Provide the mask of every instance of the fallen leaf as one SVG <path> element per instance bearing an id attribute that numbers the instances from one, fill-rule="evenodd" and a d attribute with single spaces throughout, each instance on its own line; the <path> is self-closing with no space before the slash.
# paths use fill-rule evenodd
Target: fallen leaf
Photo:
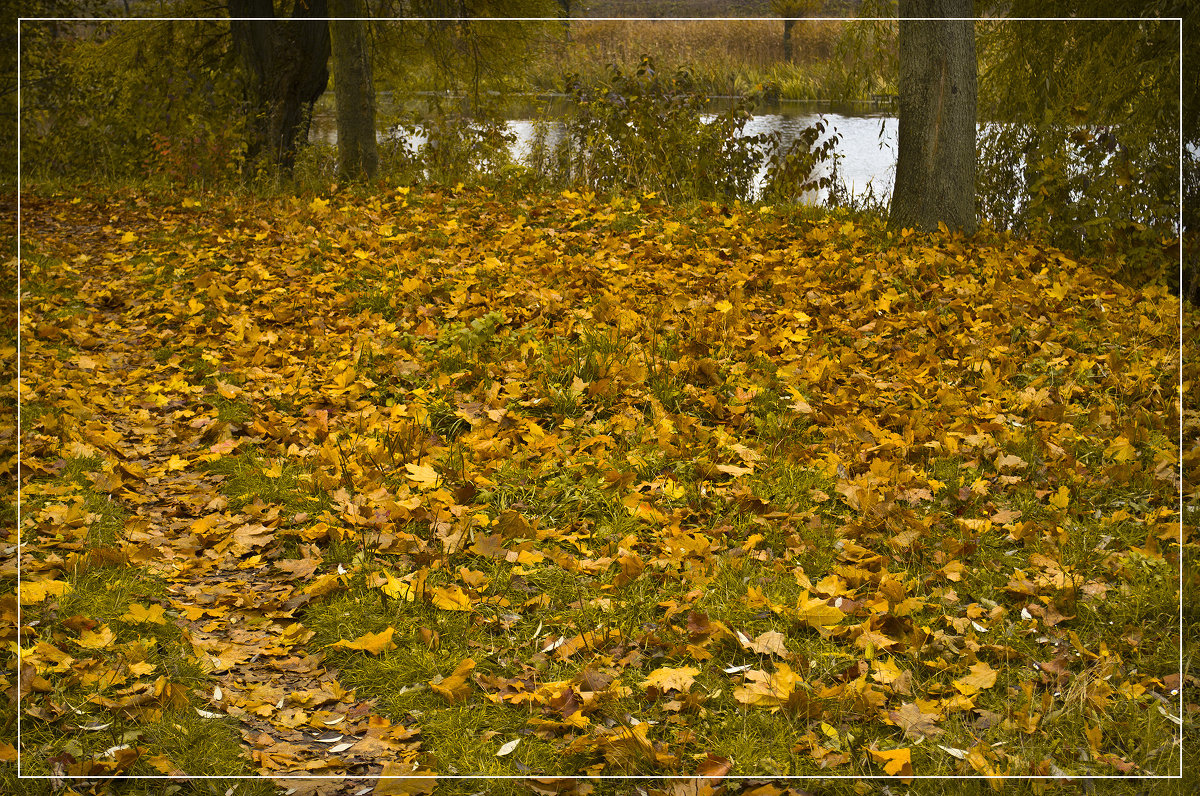
<path id="1" fill-rule="evenodd" d="M 883 764 L 884 770 L 888 775 L 905 777 L 912 776 L 911 757 L 911 750 L 906 748 L 893 750 L 870 750 L 870 754 L 873 760 Z"/>
<path id="2" fill-rule="evenodd" d="M 407 478 L 415 483 L 423 489 L 431 489 L 435 487 L 439 481 L 439 475 L 432 467 L 425 465 L 419 465 L 410 463 L 405 465 L 405 469 L 407 472 Z"/>
<path id="3" fill-rule="evenodd" d="M 442 696 L 449 702 L 453 703 L 465 700 L 470 690 L 469 676 L 476 666 L 476 662 L 470 658 L 466 658 L 459 663 L 451 675 L 438 681 L 431 681 L 430 686 L 434 692 Z"/>
<path id="4" fill-rule="evenodd" d="M 398 649 L 396 644 L 392 640 L 396 628 L 389 627 L 377 633 L 365 633 L 352 641 L 342 640 L 333 643 L 332 646 L 364 651 L 376 655 L 388 650 Z"/>
<path id="5" fill-rule="evenodd" d="M 449 587 L 435 587 L 429 591 L 430 597 L 434 606 L 443 610 L 469 612 L 473 609 L 472 603 L 468 595 L 457 584 Z"/>
<path id="6" fill-rule="evenodd" d="M 642 683 L 643 689 L 656 688 L 662 692 L 673 691 L 686 692 L 690 689 L 696 675 L 701 671 L 697 668 L 688 666 L 677 668 L 662 667 L 653 671 Z"/>
<path id="7" fill-rule="evenodd" d="M 433 771 L 420 769 L 415 764 L 403 762 L 385 762 L 379 778 L 371 792 L 380 796 L 426 796 L 435 792 L 438 780 Z"/>
<path id="8" fill-rule="evenodd" d="M 904 703 L 896 710 L 889 713 L 888 717 L 904 731 L 905 737 L 915 740 L 939 735 L 943 731 L 935 725 L 940 717 L 937 713 L 925 713 L 915 703 Z"/>
<path id="9" fill-rule="evenodd" d="M 997 672 L 985 662 L 981 661 L 970 666 L 970 674 L 962 678 L 954 680 L 952 684 L 957 690 L 965 696 L 972 696 L 980 691 L 994 686 L 997 680 Z"/>
<path id="10" fill-rule="evenodd" d="M 54 580 L 34 581 L 23 579 L 19 588 L 22 605 L 29 605 L 41 602 L 52 596 L 61 596 L 69 592 L 72 588 L 68 582 Z"/>

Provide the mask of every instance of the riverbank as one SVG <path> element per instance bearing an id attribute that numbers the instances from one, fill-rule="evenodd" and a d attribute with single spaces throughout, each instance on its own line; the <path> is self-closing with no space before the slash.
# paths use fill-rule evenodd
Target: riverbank
<path id="1" fill-rule="evenodd" d="M 791 57 L 784 53 L 784 22 L 780 19 L 732 20 L 625 20 L 577 19 L 531 23 L 509 33 L 520 41 L 521 57 L 518 65 L 495 66 L 490 59 L 505 46 L 485 20 L 475 21 L 472 31 L 480 51 L 477 69 L 459 59 L 440 61 L 426 52 L 410 48 L 398 62 L 381 59 L 376 65 L 379 89 L 402 92 L 454 90 L 482 98 L 492 91 L 508 96 L 521 92 L 566 93 L 573 82 L 600 83 L 608 79 L 614 66 L 627 73 L 636 71 L 645 56 L 651 58 L 662 75 L 688 70 L 696 87 L 712 96 L 743 96 L 764 93 L 771 98 L 800 101 L 859 101 L 896 93 L 895 23 L 851 19 L 797 22 L 791 27 Z"/>
<path id="2" fill-rule="evenodd" d="M 636 69 L 644 56 L 651 56 L 662 72 L 688 69 L 704 91 L 711 95 L 741 96 L 766 90 L 769 95 L 785 100 L 828 101 L 870 100 L 873 95 L 895 94 L 894 66 L 874 50 L 865 48 L 855 54 L 856 64 L 846 64 L 846 52 L 857 38 L 895 35 L 887 26 L 853 20 L 797 22 L 791 29 L 792 59 L 787 61 L 784 52 L 784 24 L 782 20 L 577 20 L 571 20 L 567 40 L 531 68 L 530 83 L 542 90 L 560 89 L 563 75 L 577 75 L 588 81 L 606 78 L 611 64 L 627 71 Z"/>

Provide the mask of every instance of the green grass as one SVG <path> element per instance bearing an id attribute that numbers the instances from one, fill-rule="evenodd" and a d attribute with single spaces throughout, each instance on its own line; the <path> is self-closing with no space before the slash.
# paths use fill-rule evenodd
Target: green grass
<path id="1" fill-rule="evenodd" d="M 90 477 L 100 475 L 100 456 L 70 458 L 54 484 L 69 486 L 69 497 L 45 480 L 27 485 L 24 517 L 53 508 L 52 497 L 83 506 L 87 527 L 77 551 L 59 566 L 58 577 L 71 586 L 63 595 L 24 606 L 24 621 L 38 633 L 25 649 L 26 660 L 39 660 L 41 717 L 27 714 L 22 724 L 22 775 L 46 777 L 53 773 L 51 758 L 66 753 L 79 760 L 116 761 L 111 749 L 128 745 L 141 753 L 132 764 L 115 770 L 128 775 L 162 775 L 154 760 L 191 773 L 219 776 L 250 773 L 235 725 L 226 721 L 202 718 L 194 710 L 211 685 L 178 627 L 171 622 L 169 610 L 164 622 L 144 621 L 129 616 L 130 606 L 167 605 L 165 585 L 150 573 L 125 561 L 116 547 L 126 516 L 121 504 L 92 488 Z M 15 781 L 15 766 L 0 767 L 0 787 L 11 793 L 52 792 L 47 782 Z M 240 793 L 263 794 L 271 791 L 267 785 L 214 780 L 195 784 L 194 793 L 224 793 L 232 786 Z M 131 781 L 113 786 L 110 793 L 162 793 L 163 782 Z M 70 677 L 57 676 L 40 668 L 51 664 L 50 648 L 72 657 Z M 153 689 L 156 677 L 167 688 L 163 700 L 127 701 L 127 695 Z M 85 631 L 110 632 L 111 636 L 102 646 L 83 645 Z M 25 572 L 26 583 L 46 576 Z M 97 729 L 79 733 L 80 725 Z M 14 719 L 7 711 L 0 722 Z"/>
<path id="2" fill-rule="evenodd" d="M 386 297 L 388 276 L 358 274 L 340 287 L 337 306 L 371 314 L 370 327 L 341 343 L 339 358 L 376 384 L 342 404 L 316 392 L 295 397 L 291 429 L 310 449 L 292 455 L 284 426 L 206 464 L 233 513 L 278 506 L 285 522 L 267 556 L 287 559 L 311 552 L 289 519 L 300 513 L 335 527 L 319 543 L 323 572 L 345 566 L 338 586 L 295 612 L 338 681 L 394 723 L 419 732 L 420 763 L 448 775 L 691 773 L 707 753 L 732 758 L 738 776 L 879 774 L 870 750 L 911 749 L 918 774 L 948 776 L 974 772 L 947 749 L 1013 754 L 1033 768 L 1045 761 L 1099 771 L 1084 733 L 1101 725 L 1109 749 L 1157 774 L 1177 762 L 1174 726 L 1151 699 L 1108 694 L 1134 675 L 1164 681 L 1178 669 L 1172 627 L 1176 611 L 1173 564 L 1146 551 L 1148 520 L 1164 489 L 1149 474 L 1123 477 L 1099 442 L 1062 438 L 1062 453 L 1050 453 L 1040 425 L 965 428 L 956 445 L 907 447 L 881 432 L 854 456 L 830 457 L 842 384 L 813 375 L 804 346 L 862 369 L 873 340 L 815 314 L 811 339 L 789 350 L 793 368 L 738 342 L 733 312 L 679 314 L 671 328 L 627 325 L 620 305 L 584 299 L 558 327 L 540 324 L 498 302 L 455 298 L 453 274 L 426 301 L 439 312 L 436 337 L 416 332 L 420 316 Z M 144 647 L 159 672 L 198 695 L 211 688 L 173 628 L 121 620 L 129 605 L 163 599 L 164 585 L 129 567 L 81 566 L 67 572 L 76 590 L 32 609 L 65 649 L 82 653 L 73 616 L 109 625 L 124 656 Z M 75 741 L 81 755 L 104 751 L 127 733 L 172 759 L 227 775 L 241 770 L 234 727 L 166 713 L 158 723 L 129 723 Z M 65 457 L 56 476 L 29 489 L 29 516 L 74 504 L 89 516 L 82 526 L 58 523 L 88 551 L 114 546 L 127 519 L 96 483 L 103 456 Z M 775 673 L 784 661 L 747 644 L 769 630 L 779 632 L 804 693 L 827 704 L 820 721 L 743 704 L 734 695 L 745 684 L 733 665 Z M 939 716 L 938 735 L 917 743 L 886 718 L 900 703 L 947 694 L 975 661 L 991 662 L 997 683 Z M 488 697 L 506 684 L 581 682 L 609 679 L 583 728 L 567 728 L 555 696 L 496 702 Z M 242 386 L 239 371 L 217 353 L 165 340 L 152 354 L 161 366 Z M 209 415 L 229 424 L 269 423 L 269 412 L 249 397 L 226 399 L 210 391 L 200 396 Z M 816 594 L 848 601 L 857 613 L 830 631 L 796 619 L 797 605 Z M 415 495 L 424 502 L 389 530 L 414 536 L 399 553 L 382 548 L 372 510 Z M 642 685 L 655 670 L 685 666 L 699 670 L 688 694 L 653 694 Z M 424 572 L 425 588 L 412 600 L 385 596 L 375 580 L 383 571 L 400 578 Z M 1079 375 L 1044 360 L 1028 369 L 1028 383 L 1069 387 Z M 464 701 L 434 690 L 468 657 L 475 663 Z M 63 415 L 46 403 L 25 412 L 25 433 L 52 433 Z M 374 654 L 334 645 L 389 628 L 397 647 Z M 914 607 L 903 617 L 881 603 L 883 577 L 899 582 Z M 887 407 L 862 403 L 844 418 L 890 428 Z M 436 607 L 437 589 L 468 589 L 471 611 Z M 906 643 L 897 651 L 855 641 L 861 626 Z M 50 724 L 31 736 L 41 750 L 67 743 L 69 734 Z M 1054 632 L 1021 616 L 1021 608 L 1069 615 Z M 843 499 L 855 478 L 878 503 L 860 512 Z M 93 694 L 64 678 L 53 697 L 84 705 Z M 470 521 L 473 535 L 453 551 L 442 542 L 449 527 Z M 552 644 L 596 631 L 604 640 L 566 654 Z M 644 724 L 655 750 L 622 743 L 620 734 Z M 879 696 L 892 667 L 917 687 Z M 832 769 L 819 768 L 813 744 L 850 757 Z M 359 399 L 398 410 L 358 423 Z M 328 432 L 301 414 L 309 405 L 330 406 Z M 941 783 L 892 783 L 890 792 L 938 793 Z M 358 499 L 367 524 L 339 523 L 347 502 Z M 828 792 L 882 792 L 877 784 L 832 783 Z M 447 793 L 477 793 L 481 781 L 442 781 Z M 408 465 L 433 466 L 437 484 L 418 484 Z M 868 547 L 880 560 L 857 569 L 847 554 Z M 1065 661 L 1075 676 L 1058 686 L 1045 671 Z M 965 367 L 938 377 L 973 384 L 982 376 Z M 1144 463 L 1163 439 L 1136 440 Z M 578 390 L 575 382 L 613 381 L 613 389 Z M 652 225 L 623 217 L 620 223 L 642 235 Z M 1016 571 L 1037 584 L 1035 594 L 1022 594 Z M 1122 676 L 1107 682 L 1107 662 L 1120 659 Z M 997 469 L 1004 454 L 1018 455 L 1026 464 Z M 497 780 L 496 792 L 523 792 L 518 784 Z M 982 522 L 1004 511 L 1021 511 L 1018 519 Z M 814 405 L 800 413 L 790 386 Z M 387 307 L 395 329 L 374 323 Z M 495 753 L 513 739 L 521 741 L 507 757 Z M 755 306 L 764 316 L 779 306 L 765 300 Z M 481 421 L 481 403 L 501 418 Z M 1066 486 L 1070 504 L 1050 502 Z M 1051 780 L 1043 792 L 1070 792 Z M 989 787 L 961 783 L 961 793 Z"/>
<path id="3" fill-rule="evenodd" d="M 257 500 L 267 505 L 278 504 L 293 512 L 301 511 L 315 513 L 328 506 L 328 496 L 313 487 L 311 475 L 295 463 L 265 459 L 257 449 L 251 448 L 232 455 L 223 456 L 207 464 L 206 468 L 221 478 L 223 492 L 229 499 L 231 509 L 236 511 Z"/>

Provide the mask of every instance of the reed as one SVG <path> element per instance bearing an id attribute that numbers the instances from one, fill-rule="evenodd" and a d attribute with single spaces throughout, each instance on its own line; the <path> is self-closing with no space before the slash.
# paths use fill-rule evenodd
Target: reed
<path id="1" fill-rule="evenodd" d="M 607 20 L 571 20 L 568 37 L 547 49 L 528 77 L 535 88 L 543 90 L 564 90 L 564 77 L 571 74 L 590 84 L 606 78 L 614 66 L 626 72 L 635 70 L 644 56 L 652 56 L 660 72 L 691 71 L 697 87 L 712 96 L 746 95 L 762 91 L 782 99 L 809 100 L 843 98 L 846 83 L 837 63 L 838 46 L 853 21 L 805 21 L 793 26 L 793 61 L 783 60 L 783 21 L 776 19 L 738 20 L 611 19 Z"/>
<path id="2" fill-rule="evenodd" d="M 783 21 L 778 20 L 575 20 L 571 24 L 571 43 L 568 49 L 568 58 L 636 66 L 642 55 L 652 54 L 663 67 L 700 64 L 718 64 L 731 69 L 765 69 L 783 62 Z M 823 21 L 799 22 L 792 30 L 797 63 L 806 64 L 826 59 L 832 54 L 842 23 Z"/>

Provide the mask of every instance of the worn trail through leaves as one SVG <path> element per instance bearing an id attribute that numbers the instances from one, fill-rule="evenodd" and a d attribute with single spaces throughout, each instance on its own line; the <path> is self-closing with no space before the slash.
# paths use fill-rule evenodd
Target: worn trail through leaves
<path id="1" fill-rule="evenodd" d="M 841 221 L 798 221 L 772 209 L 702 206 L 695 211 L 573 194 L 516 204 L 481 193 L 397 193 L 365 200 L 114 199 L 106 202 L 32 198 L 27 208 L 22 321 L 24 701 L 27 720 L 63 730 L 116 714 L 135 725 L 183 708 L 236 721 L 249 759 L 261 773 L 444 773 L 585 774 L 956 773 L 989 775 L 1149 773 L 1172 765 L 1174 648 L 1178 478 L 1194 490 L 1194 446 L 1176 472 L 1176 307 L 1166 294 L 1127 291 L 1056 251 L 1002 239 L 927 241 Z M 164 583 L 110 618 L 73 616 L 59 607 L 89 575 L 137 567 Z M 174 622 L 207 679 L 198 687 L 148 664 L 138 628 Z M 133 755 L 73 755 L 60 763 L 81 773 L 176 772 L 178 764 L 131 732 Z M 363 671 L 420 660 L 435 668 L 395 693 Z M 439 715 L 476 716 L 476 749 L 460 750 L 439 734 Z M 769 749 L 737 745 L 771 720 Z M 1187 412 L 1186 439 L 1193 446 L 1199 422 Z"/>

